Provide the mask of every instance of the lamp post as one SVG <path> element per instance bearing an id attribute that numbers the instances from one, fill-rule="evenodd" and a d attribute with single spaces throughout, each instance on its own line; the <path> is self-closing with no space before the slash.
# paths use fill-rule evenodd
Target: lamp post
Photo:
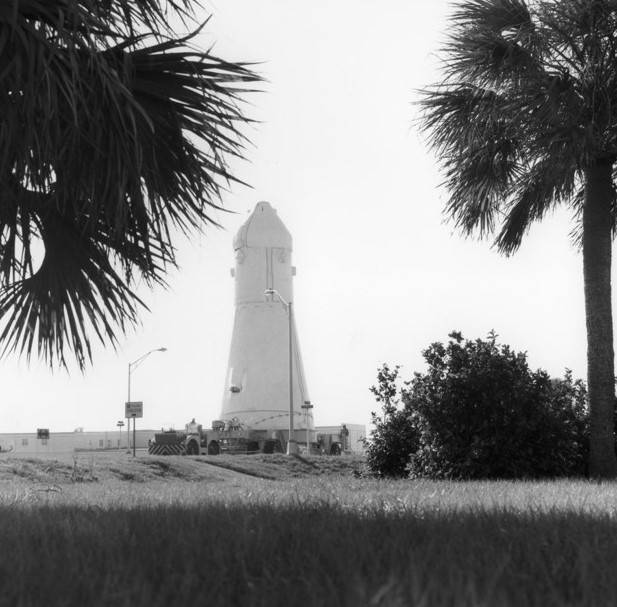
<path id="1" fill-rule="evenodd" d="M 309 429 L 309 413 L 313 406 L 310 401 L 304 401 L 304 404 L 300 407 L 305 410 L 306 416 L 306 443 L 307 455 L 310 455 Z"/>
<path id="2" fill-rule="evenodd" d="M 151 354 L 155 352 L 166 352 L 168 348 L 162 347 L 151 350 L 133 361 L 128 363 L 128 382 L 127 403 L 131 403 L 131 377 L 132 371 L 136 368 Z M 133 456 L 135 456 L 136 447 L 135 442 L 135 416 L 133 416 Z M 130 418 L 128 418 L 127 431 L 127 444 L 130 451 Z"/>
<path id="3" fill-rule="evenodd" d="M 120 451 L 121 447 L 122 427 L 124 426 L 124 422 L 121 420 L 119 421 L 118 421 L 116 425 L 117 425 L 119 432 L 119 443 L 118 448 Z"/>
<path id="4" fill-rule="evenodd" d="M 287 446 L 287 455 L 297 454 L 298 449 L 294 436 L 294 423 L 293 419 L 294 415 L 293 404 L 293 321 L 292 302 L 287 302 L 276 289 L 265 289 L 264 294 L 268 296 L 276 295 L 286 310 L 288 315 L 288 330 L 289 352 L 289 434 Z"/>

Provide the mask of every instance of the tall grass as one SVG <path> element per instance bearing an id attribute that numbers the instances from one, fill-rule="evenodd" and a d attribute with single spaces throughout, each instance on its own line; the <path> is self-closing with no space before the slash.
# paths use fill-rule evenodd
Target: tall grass
<path id="1" fill-rule="evenodd" d="M 146 605 L 150 607 L 178 605 L 233 606 L 309 606 L 416 605 L 511 606 L 617 605 L 617 520 L 604 495 L 614 495 L 614 487 L 584 483 L 532 484 L 367 483 L 366 501 L 359 500 L 360 481 L 349 481 L 345 488 L 335 483 L 315 495 L 316 483 L 260 489 L 246 487 L 230 498 L 202 487 L 158 502 L 140 499 L 121 505 L 111 492 L 99 507 L 88 499 L 76 506 L 65 492 L 6 496 L 0 507 L 0 605 Z M 555 505 L 527 498 L 541 495 L 542 489 L 571 491 L 570 501 Z M 484 490 L 485 506 L 460 495 L 475 488 Z M 510 495 L 493 501 L 489 494 L 491 489 Z M 372 491 L 376 486 L 383 490 L 381 502 Z M 183 485 L 176 483 L 167 488 L 180 492 Z M 458 505 L 450 498 L 458 493 Z M 524 496 L 517 502 L 516 490 Z"/>
<path id="2" fill-rule="evenodd" d="M 302 470 L 274 459 L 265 461 L 262 478 L 255 476 L 256 461 L 219 462 L 235 470 L 209 466 L 199 458 L 116 459 L 73 462 L 6 461 L 0 468 L 0 607 L 9 606 L 225 606 L 446 606 L 617 606 L 617 484 L 581 482 L 474 482 L 384 481 L 308 473 L 305 478 L 293 478 Z"/>

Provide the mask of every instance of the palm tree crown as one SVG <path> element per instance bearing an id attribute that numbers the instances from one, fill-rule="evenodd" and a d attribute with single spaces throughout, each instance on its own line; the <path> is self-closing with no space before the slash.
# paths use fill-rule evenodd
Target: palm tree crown
<path id="1" fill-rule="evenodd" d="M 136 321 L 140 302 L 133 290 L 137 277 L 149 284 L 163 283 L 165 269 L 176 262 L 171 236 L 176 229 L 186 232 L 212 222 L 207 211 L 217 206 L 221 187 L 235 178 L 227 170 L 226 157 L 242 155 L 241 125 L 248 120 L 238 107 L 250 84 L 259 80 L 247 64 L 231 63 L 190 46 L 190 37 L 175 38 L 168 24 L 171 14 L 187 23 L 196 4 L 193 0 L 7 0 L 0 5 L 0 340 L 5 351 L 36 352 L 51 364 L 65 364 L 65 349 L 72 350 L 81 368 L 91 356 L 90 333 L 104 342 L 117 343 L 117 333 Z"/>
<path id="2" fill-rule="evenodd" d="M 446 48 L 445 79 L 440 85 L 426 91 L 422 101 L 425 111 L 423 127 L 430 132 L 431 140 L 445 166 L 450 199 L 447 211 L 463 230 L 488 235 L 499 227 L 496 244 L 502 252 L 510 253 L 517 249 L 531 223 L 540 219 L 555 204 L 566 203 L 579 217 L 585 168 L 603 160 L 614 161 L 617 155 L 617 2 L 592 0 L 526 2 L 522 0 L 471 0 L 458 5 L 453 17 L 453 32 Z"/>
<path id="3" fill-rule="evenodd" d="M 444 167 L 449 196 L 446 212 L 465 233 L 496 234 L 497 249 L 509 255 L 517 249 L 532 222 L 539 220 L 558 203 L 568 205 L 573 212 L 583 252 L 588 343 L 588 376 L 591 414 L 591 472 L 597 476 L 617 476 L 613 430 L 614 374 L 610 275 L 612 230 L 615 223 L 614 169 L 617 158 L 617 0 L 465 0 L 456 4 L 450 38 L 444 50 L 444 81 L 422 93 L 423 125 Z"/>

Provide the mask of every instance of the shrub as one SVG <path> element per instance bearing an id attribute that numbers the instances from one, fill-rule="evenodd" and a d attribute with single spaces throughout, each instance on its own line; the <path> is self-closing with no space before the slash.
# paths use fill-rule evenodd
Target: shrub
<path id="1" fill-rule="evenodd" d="M 366 442 L 368 468 L 374 474 L 381 477 L 399 477 L 406 476 L 411 453 L 417 448 L 417 432 L 409 420 L 406 411 L 399 408 L 402 390 L 397 385 L 399 365 L 391 369 L 385 363 L 378 371 L 378 384 L 370 388 L 377 401 L 382 404 L 382 412 L 380 417 L 375 412 L 371 413 L 373 423 L 375 427 L 371 434 L 371 439 Z"/>
<path id="2" fill-rule="evenodd" d="M 496 335 L 492 332 L 486 340 L 465 341 L 461 333 L 450 333 L 448 344 L 434 343 L 422 353 L 429 367 L 425 374 L 416 373 L 400 392 L 401 410 L 395 402 L 392 413 L 375 419 L 376 428 L 368 451 L 373 450 L 369 465 L 376 473 L 384 473 L 370 462 L 379 462 L 378 452 L 383 460 L 391 452 L 408 461 L 408 470 L 412 476 L 459 479 L 500 478 L 535 478 L 584 474 L 587 445 L 587 410 L 585 385 L 567 370 L 564 379 L 552 380 L 544 370 L 530 371 L 525 354 L 512 351 L 509 346 L 497 344 Z M 393 435 L 392 445 L 383 445 Z"/>

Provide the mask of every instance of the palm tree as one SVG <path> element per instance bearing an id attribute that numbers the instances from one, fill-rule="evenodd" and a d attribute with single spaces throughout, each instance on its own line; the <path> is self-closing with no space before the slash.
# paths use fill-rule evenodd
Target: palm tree
<path id="1" fill-rule="evenodd" d="M 617 4 L 616 0 L 470 0 L 458 3 L 453 14 L 451 35 L 444 49 L 443 81 L 422 93 L 423 123 L 445 172 L 449 196 L 446 212 L 463 232 L 496 236 L 495 244 L 505 255 L 515 252 L 532 222 L 540 220 L 556 205 L 566 205 L 572 210 L 582 246 L 588 353 L 588 378 L 591 428 L 590 443 L 590 475 L 599 478 L 617 477 L 614 434 L 615 387 L 611 293 L 611 247 L 615 224 L 615 165 L 617 158 Z"/>
<path id="2" fill-rule="evenodd" d="M 228 159 L 243 153 L 242 125 L 249 121 L 239 109 L 243 96 L 258 79 L 248 64 L 228 62 L 191 46 L 190 37 L 175 37 L 169 24 L 172 18 L 186 25 L 193 23 L 195 0 L 4 0 L 0 5 L 0 338 L 4 352 L 35 353 L 52 365 L 66 365 L 65 351 L 72 351 L 81 369 L 91 358 L 91 336 L 115 346 L 119 334 L 136 321 L 142 303 L 133 290 L 138 279 L 151 286 L 164 283 L 165 270 L 175 264 L 173 233 L 188 233 L 212 223 L 211 210 L 219 206 L 221 189 L 237 179 L 228 171 Z"/>

